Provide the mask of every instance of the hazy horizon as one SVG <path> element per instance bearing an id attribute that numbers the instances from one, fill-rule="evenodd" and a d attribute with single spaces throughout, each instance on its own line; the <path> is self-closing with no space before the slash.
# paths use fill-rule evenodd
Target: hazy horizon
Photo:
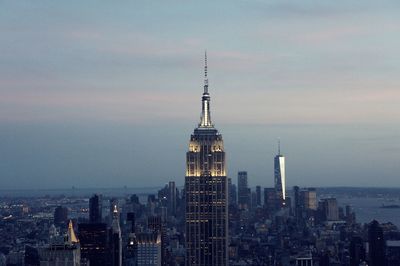
<path id="1" fill-rule="evenodd" d="M 88 1 L 55 2 L 51 1 L 5 1 L 0 4 L 0 121 L 0 189 L 79 187 L 143 187 L 153 184 L 161 186 L 171 180 L 183 185 L 185 172 L 185 156 L 190 136 L 199 121 L 203 80 L 204 49 L 208 51 L 212 122 L 224 137 L 228 174 L 236 184 L 237 170 L 248 170 L 249 185 L 273 186 L 273 158 L 277 151 L 277 138 L 282 140 L 282 153 L 286 156 L 287 186 L 347 186 L 400 187 L 400 89 L 400 1 L 303 1 L 231 1 L 182 3 L 178 1 L 103 3 Z"/>

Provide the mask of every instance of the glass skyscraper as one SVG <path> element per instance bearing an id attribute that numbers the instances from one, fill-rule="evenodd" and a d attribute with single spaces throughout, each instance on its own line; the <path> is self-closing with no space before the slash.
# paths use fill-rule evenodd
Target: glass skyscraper
<path id="1" fill-rule="evenodd" d="M 186 159 L 186 175 L 185 180 L 186 212 L 185 216 L 186 222 L 186 265 L 224 265 L 228 265 L 227 254 L 228 224 L 228 213 L 227 182 L 225 160 L 225 155 L 222 136 L 214 126 L 211 121 L 210 110 L 210 96 L 208 90 L 207 65 L 207 58 L 206 56 L 204 90 L 202 98 L 202 111 L 201 120 L 198 126 L 190 137 L 189 148 Z"/>
<path id="2" fill-rule="evenodd" d="M 285 205 L 286 193 L 285 188 L 286 184 L 285 175 L 285 157 L 281 154 L 280 149 L 280 142 L 278 145 L 278 155 L 275 156 L 274 161 L 274 178 L 275 188 L 277 199 L 278 208 L 280 208 Z"/>

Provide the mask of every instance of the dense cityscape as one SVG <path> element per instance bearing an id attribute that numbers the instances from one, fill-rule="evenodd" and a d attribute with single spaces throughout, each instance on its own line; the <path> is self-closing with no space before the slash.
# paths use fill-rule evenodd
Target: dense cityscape
<path id="1" fill-rule="evenodd" d="M 297 187 L 287 188 L 285 158 L 278 142 L 276 155 L 273 162 L 274 168 L 274 187 L 249 186 L 251 178 L 246 171 L 239 171 L 236 179 L 227 177 L 224 148 L 222 136 L 211 122 L 210 95 L 208 90 L 207 59 L 206 55 L 205 74 L 201 120 L 191 136 L 186 157 L 186 175 L 183 187 L 171 181 L 155 193 L 124 194 L 123 196 L 102 195 L 98 193 L 83 195 L 4 196 L 0 198 L 0 265 L 163 265 L 281 265 L 314 266 L 345 265 L 354 266 L 365 265 L 378 266 L 400 265 L 400 232 L 395 224 L 388 221 L 379 222 L 375 220 L 364 223 L 357 222 L 357 214 L 350 205 L 341 206 L 336 198 L 331 196 L 322 188 Z M 391 204 L 382 207 L 397 209 L 398 205 Z"/>
<path id="2" fill-rule="evenodd" d="M 174 182 L 170 182 L 156 194 L 142 193 L 135 195 L 120 196 L 116 199 L 109 196 L 92 195 L 91 197 L 54 195 L 18 197 L 7 196 L 0 199 L 0 239 L 1 265 L 57 265 L 49 261 L 45 262 L 46 251 L 58 250 L 59 262 L 63 265 L 87 265 L 89 260 L 92 265 L 115 265 L 110 261 L 112 252 L 116 247 L 121 249 L 121 265 L 185 265 L 184 212 L 185 200 L 181 188 L 176 187 Z M 372 255 L 371 242 L 379 244 L 376 249 L 379 259 L 387 258 L 387 265 L 399 265 L 400 233 L 395 225 L 384 220 L 380 225 L 375 223 L 365 224 L 357 222 L 356 215 L 350 206 L 340 206 L 334 198 L 321 198 L 321 196 L 349 193 L 348 189 L 329 189 L 295 188 L 288 191 L 292 204 L 279 211 L 275 210 L 275 205 L 270 193 L 274 188 L 252 188 L 250 193 L 238 194 L 237 185 L 231 184 L 229 196 L 229 265 L 312 265 L 340 265 L 373 265 L 370 259 Z M 395 199 L 399 192 L 386 189 L 377 190 L 365 188 L 352 191 L 355 198 L 376 198 L 384 196 Z M 70 220 L 79 243 L 70 243 L 67 239 Z M 112 242 L 112 233 L 115 229 L 121 232 L 121 242 Z M 241 172 L 241 190 L 249 192 L 250 188 L 245 186 L 246 176 Z M 114 204 L 118 205 L 118 216 L 114 215 Z M 155 253 L 142 253 L 154 247 Z M 145 258 L 154 262 L 139 262 Z M 383 235 L 385 242 L 377 240 Z M 70 264 L 64 264 L 68 257 Z M 303 264 L 298 261 L 310 261 Z M 297 196 L 298 202 L 294 201 Z"/>

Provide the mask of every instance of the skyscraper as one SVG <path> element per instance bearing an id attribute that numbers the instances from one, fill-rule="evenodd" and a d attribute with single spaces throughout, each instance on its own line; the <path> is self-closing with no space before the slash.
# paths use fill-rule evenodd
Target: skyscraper
<path id="1" fill-rule="evenodd" d="M 228 178 L 228 205 L 231 206 L 236 206 L 237 204 L 237 196 L 236 185 L 232 184 L 232 182 L 231 178 Z"/>
<path id="2" fill-rule="evenodd" d="M 177 215 L 176 214 L 177 201 L 176 196 L 176 188 L 175 183 L 174 181 L 170 181 L 168 185 L 168 215 L 173 216 Z"/>
<path id="3" fill-rule="evenodd" d="M 67 224 L 68 220 L 68 209 L 65 207 L 59 206 L 55 208 L 54 215 L 54 224 L 57 226 L 61 226 Z"/>
<path id="4" fill-rule="evenodd" d="M 261 186 L 256 186 L 256 201 L 257 207 L 261 206 Z"/>
<path id="5" fill-rule="evenodd" d="M 247 172 L 245 171 L 239 171 L 238 174 L 238 201 L 239 209 L 248 209 L 250 204 L 250 195 L 248 187 L 248 183 Z"/>
<path id="6" fill-rule="evenodd" d="M 47 247 L 43 248 L 43 247 L 38 249 L 38 252 L 40 260 L 40 265 L 64 265 L 77 266 L 81 265 L 81 253 L 78 239 L 75 234 L 71 220 L 68 225 L 67 236 L 63 244 L 59 243 L 60 244 L 51 244 Z"/>
<path id="7" fill-rule="evenodd" d="M 357 236 L 353 236 L 351 240 L 349 249 L 350 255 L 350 266 L 357 266 L 361 265 L 362 262 L 365 262 L 366 256 L 366 252 L 364 246 L 363 240 L 361 237 Z"/>
<path id="8" fill-rule="evenodd" d="M 293 188 L 294 204 L 293 208 L 294 210 L 294 215 L 296 219 L 297 222 L 299 222 L 301 217 L 301 209 L 302 211 L 300 200 L 300 190 L 298 186 L 294 186 Z"/>
<path id="9" fill-rule="evenodd" d="M 101 195 L 94 194 L 89 200 L 89 221 L 92 223 L 101 223 L 102 219 L 102 200 Z"/>
<path id="10" fill-rule="evenodd" d="M 161 216 L 151 216 L 149 217 L 148 218 L 148 228 L 150 231 L 154 233 L 158 233 L 161 237 L 161 257 L 158 259 L 161 261 L 161 265 L 169 265 L 167 257 L 167 236 L 166 225 L 165 225 L 163 220 L 162 220 Z"/>
<path id="11" fill-rule="evenodd" d="M 225 155 L 222 136 L 214 126 L 211 121 L 210 112 L 210 96 L 208 90 L 207 65 L 207 55 L 205 58 L 205 73 L 204 90 L 202 98 L 202 110 L 201 121 L 191 136 L 186 161 L 185 193 L 186 203 L 186 265 L 227 265 L 228 213 L 227 182 L 225 160 Z"/>
<path id="12" fill-rule="evenodd" d="M 136 238 L 137 244 L 137 266 L 161 266 L 161 257 L 162 259 L 161 250 L 161 236 L 159 232 L 153 232 L 151 233 L 141 233 L 137 234 Z"/>
<path id="13" fill-rule="evenodd" d="M 78 225 L 79 233 L 79 237 L 81 249 L 81 257 L 88 260 L 91 265 L 110 265 L 111 263 L 110 255 L 109 234 L 106 223 L 86 223 Z"/>
<path id="14" fill-rule="evenodd" d="M 300 192 L 300 204 L 303 209 L 310 210 L 317 210 L 317 198 L 316 189 L 314 188 L 306 188 L 308 189 L 302 190 Z"/>
<path id="15" fill-rule="evenodd" d="M 112 215 L 111 231 L 110 232 L 111 236 L 110 237 L 111 254 L 112 264 L 114 266 L 121 266 L 122 264 L 122 242 L 120 225 L 118 207 L 115 203 L 114 205 Z"/>
<path id="16" fill-rule="evenodd" d="M 285 205 L 285 200 L 286 196 L 285 185 L 285 158 L 282 154 L 281 156 L 280 147 L 280 142 L 278 142 L 278 154 L 275 156 L 274 161 L 274 171 L 275 189 L 277 197 L 277 204 L 279 208 Z"/>
<path id="17" fill-rule="evenodd" d="M 323 218 L 327 221 L 335 221 L 339 220 L 339 213 L 337 201 L 335 198 L 329 198 L 325 199 L 321 199 L 323 200 L 320 202 L 322 206 Z"/>
<path id="18" fill-rule="evenodd" d="M 386 266 L 387 264 L 385 252 L 385 242 L 383 234 L 383 230 L 379 223 L 375 220 L 374 220 L 369 224 L 368 231 L 369 253 L 369 265 L 374 266 Z"/>
<path id="19" fill-rule="evenodd" d="M 264 205 L 265 211 L 266 209 L 268 213 L 271 214 L 276 211 L 276 192 L 274 188 L 264 188 Z"/>

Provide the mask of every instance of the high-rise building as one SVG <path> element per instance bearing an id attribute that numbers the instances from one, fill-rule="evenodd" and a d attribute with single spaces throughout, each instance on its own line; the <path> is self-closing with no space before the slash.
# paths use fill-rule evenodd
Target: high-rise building
<path id="1" fill-rule="evenodd" d="M 250 199 L 251 205 L 250 203 L 250 207 L 253 211 L 253 209 L 256 209 L 257 205 L 257 195 L 255 191 L 251 191 L 250 187 L 249 189 Z"/>
<path id="2" fill-rule="evenodd" d="M 59 206 L 55 208 L 54 215 L 54 224 L 57 226 L 62 226 L 67 224 L 68 220 L 68 209 L 65 207 Z"/>
<path id="3" fill-rule="evenodd" d="M 366 253 L 363 240 L 361 237 L 357 236 L 353 236 L 353 238 L 351 240 L 349 249 L 350 255 L 350 266 L 357 266 L 362 265 L 361 263 L 365 262 L 366 258 Z"/>
<path id="4" fill-rule="evenodd" d="M 131 223 L 131 228 L 130 233 L 135 233 L 136 230 L 135 229 L 136 222 L 135 217 L 135 213 L 133 212 L 128 212 L 127 215 L 127 217 L 126 221 Z"/>
<path id="5" fill-rule="evenodd" d="M 121 266 L 122 264 L 122 245 L 121 230 L 120 226 L 119 217 L 118 206 L 115 204 L 113 208 L 112 217 L 111 229 L 110 233 L 111 237 L 110 238 L 111 242 L 110 243 L 111 251 L 112 265 L 115 266 Z"/>
<path id="6" fill-rule="evenodd" d="M 152 216 L 148 217 L 148 228 L 151 232 L 160 234 L 161 238 L 161 256 L 160 260 L 162 265 L 169 265 L 167 255 L 167 235 L 166 226 L 163 221 L 163 219 L 159 216 Z"/>
<path id="7" fill-rule="evenodd" d="M 264 207 L 270 215 L 272 213 L 276 210 L 276 192 L 274 188 L 264 188 Z"/>
<path id="8" fill-rule="evenodd" d="M 132 194 L 134 195 L 131 195 L 130 199 L 131 203 L 138 204 L 140 204 L 139 198 L 136 194 Z"/>
<path id="9" fill-rule="evenodd" d="M 314 266 L 313 259 L 311 252 L 307 251 L 303 253 L 298 255 L 295 260 L 295 266 Z"/>
<path id="10" fill-rule="evenodd" d="M 248 187 L 248 183 L 247 172 L 245 171 L 239 171 L 238 174 L 238 203 L 239 209 L 248 209 L 250 204 L 250 195 Z"/>
<path id="11" fill-rule="evenodd" d="M 280 149 L 280 141 L 278 144 L 278 154 L 275 156 L 274 161 L 274 179 L 275 189 L 277 197 L 277 204 L 279 208 L 285 205 L 286 191 L 286 186 L 285 165 L 285 157 L 281 154 Z"/>
<path id="12" fill-rule="evenodd" d="M 328 198 L 326 199 L 322 199 L 322 209 L 324 216 L 325 220 L 330 221 L 335 221 L 339 220 L 339 211 L 337 201 L 335 198 Z"/>
<path id="13" fill-rule="evenodd" d="M 298 186 L 294 186 L 293 188 L 294 204 L 293 208 L 294 212 L 294 216 L 295 216 L 297 222 L 299 222 L 301 215 L 301 210 L 300 193 L 300 188 Z"/>
<path id="14" fill-rule="evenodd" d="M 317 198 L 316 189 L 314 188 L 307 188 L 309 189 L 301 190 L 300 193 L 300 206 L 306 210 L 317 210 L 318 205 L 317 202 Z"/>
<path id="15" fill-rule="evenodd" d="M 385 242 L 383 234 L 383 230 L 379 223 L 375 220 L 374 220 L 369 224 L 368 231 L 369 254 L 369 264 L 367 265 L 376 266 L 383 266 L 387 265 L 385 250 Z"/>
<path id="16" fill-rule="evenodd" d="M 101 223 L 102 219 L 102 199 L 101 195 L 95 194 L 89 199 L 89 221 L 92 223 Z"/>
<path id="17" fill-rule="evenodd" d="M 75 234 L 72 223 L 70 220 L 68 227 L 67 233 L 67 237 L 63 244 L 51 244 L 45 248 L 39 248 L 38 252 L 40 260 L 40 265 L 56 265 L 77 266 L 81 266 L 81 254 L 80 250 L 79 241 Z"/>
<path id="18" fill-rule="evenodd" d="M 207 65 L 207 58 L 206 56 L 204 90 L 202 98 L 202 110 L 201 121 L 191 136 L 186 161 L 185 194 L 186 204 L 185 226 L 186 234 L 186 265 L 227 265 L 228 215 L 228 207 L 227 182 L 225 160 L 225 155 L 222 136 L 214 126 L 211 121 L 210 112 L 210 96 L 208 90 Z"/>
<path id="19" fill-rule="evenodd" d="M 129 233 L 128 236 L 125 248 L 123 253 L 124 253 L 123 257 L 124 263 L 125 266 L 135 266 L 137 265 L 136 260 L 137 256 L 136 255 L 137 248 L 136 243 L 136 238 L 135 231 L 136 233 L 135 213 L 133 212 L 128 212 L 126 222 L 131 224 L 130 228 L 131 228 Z"/>
<path id="20" fill-rule="evenodd" d="M 235 184 L 232 184 L 232 179 L 230 178 L 228 178 L 228 198 L 229 198 L 228 202 L 229 206 L 236 206 L 237 204 L 237 193 Z"/>
<path id="21" fill-rule="evenodd" d="M 159 206 L 162 207 L 167 207 L 169 209 L 170 206 L 169 205 L 170 192 L 169 191 L 169 184 L 166 184 L 163 188 L 158 191 L 158 196 Z"/>
<path id="22" fill-rule="evenodd" d="M 168 215 L 174 216 L 176 215 L 177 201 L 177 195 L 175 183 L 174 181 L 170 181 L 168 185 L 168 206 Z"/>
<path id="23" fill-rule="evenodd" d="M 161 237 L 160 233 L 156 232 L 154 233 L 141 233 L 137 234 L 136 238 L 137 244 L 137 266 L 161 266 Z"/>
<path id="24" fill-rule="evenodd" d="M 256 186 L 256 204 L 257 206 L 261 206 L 261 186 Z"/>
<path id="25" fill-rule="evenodd" d="M 39 248 L 40 265 L 57 265 L 76 266 L 80 266 L 81 262 L 80 251 L 79 246 L 74 245 L 60 244 L 53 244 L 48 247 L 44 248 Z"/>
<path id="26" fill-rule="evenodd" d="M 108 219 L 108 223 L 110 226 L 113 222 L 114 216 L 115 205 L 117 208 L 118 213 L 120 211 L 118 210 L 119 206 L 118 199 L 113 197 L 109 201 L 109 213 L 108 217 L 107 221 Z"/>
<path id="27" fill-rule="evenodd" d="M 89 223 L 85 224 L 78 224 L 81 253 L 81 257 L 89 261 L 90 265 L 110 265 L 111 261 L 109 251 L 110 250 L 109 243 L 109 234 L 106 223 Z"/>

